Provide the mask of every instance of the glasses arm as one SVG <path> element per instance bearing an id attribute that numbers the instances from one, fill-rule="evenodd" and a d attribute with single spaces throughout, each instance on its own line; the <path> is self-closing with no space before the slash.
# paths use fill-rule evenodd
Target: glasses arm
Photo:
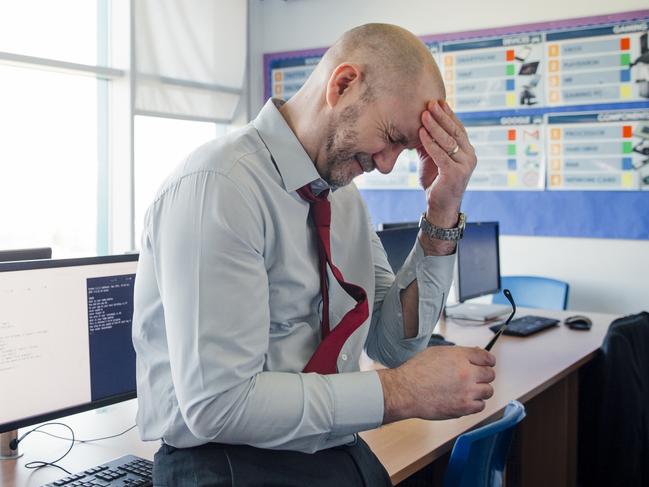
<path id="1" fill-rule="evenodd" d="M 516 312 L 516 306 L 510 291 L 504 288 L 503 293 L 512 306 L 512 311 L 510 315 L 506 321 L 494 336 L 489 342 L 485 348 L 486 351 L 490 351 L 499 337 L 500 337 L 514 316 Z"/>

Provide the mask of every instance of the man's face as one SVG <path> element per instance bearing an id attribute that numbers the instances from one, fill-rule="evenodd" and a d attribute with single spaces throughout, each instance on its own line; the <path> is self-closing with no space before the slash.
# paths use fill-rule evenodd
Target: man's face
<path id="1" fill-rule="evenodd" d="M 352 104 L 346 106 L 333 116 L 327 129 L 324 164 L 319 165 L 321 175 L 331 186 L 338 187 L 347 185 L 358 175 L 376 169 L 385 174 L 392 170 L 400 153 L 406 148 L 416 148 L 419 144 L 418 130 L 421 124 L 420 117 L 428 100 L 439 94 L 430 89 L 413 89 L 400 92 L 399 96 L 380 96 L 371 101 L 363 101 L 362 97 Z"/>

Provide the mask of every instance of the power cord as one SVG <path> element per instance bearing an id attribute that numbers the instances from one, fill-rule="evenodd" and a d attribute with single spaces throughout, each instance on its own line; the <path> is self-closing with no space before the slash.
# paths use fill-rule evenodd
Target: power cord
<path id="1" fill-rule="evenodd" d="M 26 432 L 17 439 L 12 440 L 9 446 L 12 450 L 16 450 L 18 448 L 18 444 L 22 441 L 29 435 L 34 432 L 40 432 L 40 428 L 51 425 L 58 425 L 69 429 L 72 437 L 70 445 L 67 451 L 60 457 L 51 461 L 43 461 L 39 460 L 28 462 L 24 466 L 29 469 L 38 469 L 47 466 L 53 466 L 58 468 L 70 475 L 72 473 L 60 466 L 56 464 L 70 453 L 75 443 L 74 432 L 72 428 L 64 423 L 56 422 L 49 422 L 38 426 Z"/>
<path id="2" fill-rule="evenodd" d="M 36 432 L 60 439 L 70 441 L 70 445 L 67 451 L 60 457 L 51 461 L 44 461 L 38 460 L 27 463 L 24 466 L 29 469 L 37 469 L 48 466 L 52 466 L 58 468 L 71 475 L 69 471 L 57 464 L 61 460 L 69 454 L 75 443 L 87 443 L 114 438 L 123 435 L 136 427 L 136 424 L 117 434 L 103 437 L 87 439 L 76 439 L 74 431 L 69 425 L 58 422 L 49 422 L 38 426 L 26 432 L 17 439 L 12 440 L 9 445 L 12 450 L 16 450 L 19 443 L 32 433 Z M 65 437 L 53 434 L 46 431 L 42 431 L 41 428 L 51 425 L 58 425 L 66 428 L 71 432 L 71 437 Z"/>
<path id="3" fill-rule="evenodd" d="M 36 431 L 39 433 L 47 435 L 55 438 L 64 440 L 73 441 L 76 443 L 88 443 L 118 437 L 134 429 L 137 425 L 135 424 L 127 429 L 119 433 L 114 435 L 96 438 L 90 439 L 76 439 L 60 436 L 44 431 Z"/>

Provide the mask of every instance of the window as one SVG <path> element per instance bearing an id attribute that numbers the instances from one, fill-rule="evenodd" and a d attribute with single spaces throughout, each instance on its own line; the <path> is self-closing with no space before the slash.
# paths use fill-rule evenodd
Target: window
<path id="1" fill-rule="evenodd" d="M 0 2 L 0 51 L 29 56 L 90 65 L 97 64 L 98 35 L 97 34 L 99 5 L 106 1 L 78 0 L 20 0 Z"/>
<path id="2" fill-rule="evenodd" d="M 225 134 L 227 126 L 220 124 L 155 117 L 135 116 L 135 167 L 134 176 L 135 190 L 135 247 L 139 248 L 144 216 L 147 208 L 151 203 L 159 187 L 176 166 L 182 162 L 190 153 L 200 145 L 221 135 Z"/>
<path id="3" fill-rule="evenodd" d="M 247 3 L 236 0 L 167 2 L 162 10 L 157 0 L 18 0 L 0 3 L 0 249 L 52 246 L 54 258 L 100 255 L 137 249 L 144 213 L 161 182 L 186 155 L 203 143 L 225 133 L 239 103 L 244 77 Z"/>
<path id="4" fill-rule="evenodd" d="M 72 75 L 34 69 L 0 65 L 0 203 L 0 249 L 45 246 L 53 247 L 53 256 L 94 255 L 96 251 L 98 145 L 97 140 L 97 105 L 98 82 L 94 77 Z"/>
<path id="5" fill-rule="evenodd" d="M 52 247 L 55 258 L 95 255 L 99 249 L 107 247 L 107 232 L 98 229 L 107 219 L 108 207 L 105 176 L 100 182 L 100 171 L 104 174 L 108 151 L 105 142 L 108 132 L 99 128 L 106 125 L 109 80 L 96 77 L 93 71 L 98 69 L 98 59 L 107 60 L 108 0 L 62 0 L 55 2 L 47 0 L 21 0 L 21 2 L 0 2 L 0 148 L 0 242 L 0 249 L 46 246 Z"/>

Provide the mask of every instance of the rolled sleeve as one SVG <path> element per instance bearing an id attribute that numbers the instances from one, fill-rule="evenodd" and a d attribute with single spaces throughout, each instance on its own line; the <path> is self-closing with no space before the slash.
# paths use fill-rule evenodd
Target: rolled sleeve
<path id="1" fill-rule="evenodd" d="M 395 276 L 388 275 L 389 267 L 381 263 L 385 256 L 384 249 L 374 255 L 380 263 L 375 268 L 377 286 L 385 286 L 390 283 L 386 293 L 377 291 L 377 298 L 383 296 L 382 300 L 375 302 L 375 312 L 367 344 L 368 355 L 389 367 L 395 367 L 401 364 L 426 347 L 432 331 L 440 316 L 452 282 L 455 254 L 446 256 L 425 256 L 418 240 L 401 268 Z M 400 296 L 401 291 L 407 288 L 416 278 L 419 296 L 418 313 L 418 332 L 414 338 L 404 338 L 404 330 L 402 306 Z"/>

